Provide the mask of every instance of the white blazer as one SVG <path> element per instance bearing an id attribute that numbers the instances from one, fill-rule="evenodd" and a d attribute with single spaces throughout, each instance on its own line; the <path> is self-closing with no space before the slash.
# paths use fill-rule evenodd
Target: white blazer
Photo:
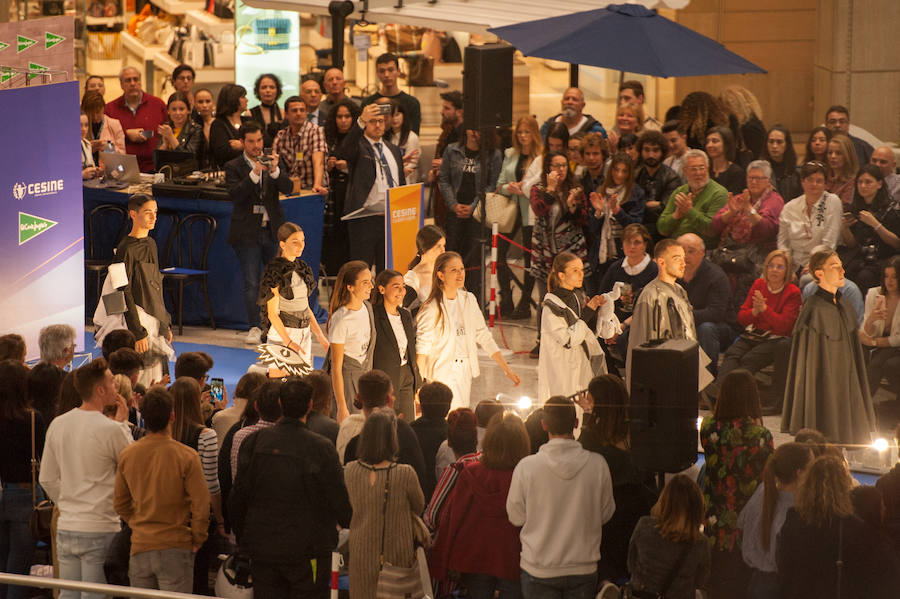
<path id="1" fill-rule="evenodd" d="M 881 287 L 879 286 L 868 289 L 865 301 L 864 320 L 864 332 L 873 337 L 880 337 L 887 336 L 889 345 L 892 347 L 900 346 L 900 302 L 898 302 L 893 315 L 890 332 L 886 335 L 884 328 L 885 324 L 885 320 L 876 320 L 872 321 L 871 326 L 865 326 L 866 320 L 875 308 L 877 298 L 882 296 Z"/>
<path id="2" fill-rule="evenodd" d="M 421 372 L 422 377 L 432 380 L 441 380 L 435 373 L 449 372 L 456 358 L 456 339 L 448 309 L 443 301 L 440 307 L 443 317 L 441 323 L 437 323 L 438 305 L 432 301 L 424 304 L 418 313 L 416 321 L 416 353 L 431 356 L 430 372 Z M 466 351 L 471 377 L 476 378 L 480 375 L 477 346 L 481 346 L 490 356 L 500 350 L 487 327 L 476 298 L 472 293 L 461 289 L 458 293 L 458 298 L 462 305 L 465 330 Z"/>

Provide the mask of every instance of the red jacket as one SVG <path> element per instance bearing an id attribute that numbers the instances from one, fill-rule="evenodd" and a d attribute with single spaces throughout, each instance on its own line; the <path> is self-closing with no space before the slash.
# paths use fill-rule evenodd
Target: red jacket
<path id="1" fill-rule="evenodd" d="M 769 291 L 766 281 L 761 278 L 754 282 L 738 314 L 738 321 L 743 326 L 753 324 L 754 328 L 763 331 L 770 331 L 773 335 L 790 336 L 802 302 L 800 289 L 792 284 L 787 284 L 780 293 L 774 294 Z M 767 307 L 765 311 L 755 316 L 752 313 L 754 292 L 759 290 L 765 298 Z"/>
<path id="2" fill-rule="evenodd" d="M 125 136 L 125 153 L 136 155 L 141 172 L 153 172 L 155 168 L 153 158 L 154 150 L 158 147 L 159 139 L 157 132 L 158 126 L 168 120 L 167 108 L 161 99 L 144 92 L 137 110 L 133 113 L 126 104 L 123 95 L 106 104 L 105 114 L 120 121 L 123 130 L 134 129 L 148 130 L 153 132 L 152 136 L 144 142 L 135 144 Z"/>
<path id="3" fill-rule="evenodd" d="M 444 580 L 449 570 L 464 573 L 482 573 L 509 580 L 518 580 L 520 575 L 520 562 L 521 544 L 519 538 L 519 529 L 509 522 L 506 509 L 506 501 L 512 477 L 512 470 L 496 470 L 485 468 L 480 461 L 469 464 L 460 474 L 454 489 L 447 500 L 441 515 L 439 529 L 429 560 L 430 570 L 433 578 Z"/>

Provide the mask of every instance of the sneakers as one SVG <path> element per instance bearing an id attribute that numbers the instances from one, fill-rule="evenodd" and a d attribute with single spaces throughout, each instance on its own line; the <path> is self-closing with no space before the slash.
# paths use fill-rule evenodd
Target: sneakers
<path id="1" fill-rule="evenodd" d="M 540 345 L 538 342 L 534 347 L 529 353 L 529 357 L 532 359 L 538 359 L 539 357 Z"/>
<path id="2" fill-rule="evenodd" d="M 261 331 L 259 327 L 251 327 L 244 342 L 249 345 L 257 345 L 261 343 Z"/>

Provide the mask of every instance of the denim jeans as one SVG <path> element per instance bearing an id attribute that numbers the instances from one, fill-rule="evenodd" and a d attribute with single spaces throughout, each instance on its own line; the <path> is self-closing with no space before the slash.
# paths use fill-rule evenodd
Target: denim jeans
<path id="1" fill-rule="evenodd" d="M 109 546 L 116 533 L 89 533 L 58 530 L 57 535 L 57 548 L 59 556 L 59 577 L 63 579 L 87 582 L 106 583 L 106 579 L 103 567 Z M 60 590 L 59 599 L 103 599 L 106 595 L 95 593 L 91 593 L 68 590 Z"/>
<path id="2" fill-rule="evenodd" d="M 32 510 L 32 497 L 31 490 L 10 485 L 3 488 L 2 498 L 0 498 L 0 571 L 15 574 L 29 574 L 31 563 L 35 548 L 35 543 L 29 531 L 29 521 Z M 30 590 L 26 587 L 0 585 L 0 599 L 24 599 L 30 596 Z"/>
<path id="3" fill-rule="evenodd" d="M 495 591 L 499 592 L 499 599 L 519 599 L 523 596 L 520 581 L 519 579 L 511 580 L 503 579 L 486 574 L 464 573 L 460 577 L 468 591 L 468 595 L 469 599 L 493 599 L 495 596 Z"/>
<path id="4" fill-rule="evenodd" d="M 187 593 L 191 593 L 193 589 L 194 565 L 194 555 L 190 550 L 178 549 L 172 549 L 147 551 L 131 555 L 129 563 L 129 577 L 131 585 L 135 587 Z"/>
<path id="5" fill-rule="evenodd" d="M 243 295 L 249 328 L 260 326 L 260 309 L 257 303 L 260 281 L 262 273 L 268 263 L 275 256 L 275 245 L 269 230 L 261 227 L 258 232 L 257 243 L 250 245 L 235 245 L 233 248 L 238 259 L 242 276 Z"/>
<path id="6" fill-rule="evenodd" d="M 598 579 L 597 572 L 585 575 L 577 575 L 546 578 L 535 578 L 522 569 L 521 579 L 522 596 L 526 599 L 594 599 L 597 591 Z"/>

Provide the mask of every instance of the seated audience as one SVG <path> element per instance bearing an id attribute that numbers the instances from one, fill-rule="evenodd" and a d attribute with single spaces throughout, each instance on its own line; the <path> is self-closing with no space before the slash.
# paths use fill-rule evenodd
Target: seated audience
<path id="1" fill-rule="evenodd" d="M 250 109 L 250 119 L 255 121 L 262 126 L 267 141 L 266 145 L 269 146 L 284 123 L 285 118 L 278 103 L 283 91 L 282 83 L 279 77 L 272 73 L 265 73 L 258 76 L 255 81 L 253 91 L 260 104 Z"/>
<path id="2" fill-rule="evenodd" d="M 709 177 L 709 159 L 704 151 L 696 149 L 686 151 L 684 159 L 684 175 L 687 183 L 679 187 L 673 192 L 657 222 L 657 229 L 660 234 L 674 238 L 686 233 L 695 233 L 713 246 L 718 241 L 718 237 L 713 230 L 711 225 L 713 216 L 728 202 L 727 190 Z"/>
<path id="3" fill-rule="evenodd" d="M 306 419 L 306 423 L 310 430 L 327 438 L 335 445 L 340 428 L 338 423 L 332 416 L 333 393 L 330 374 L 317 369 L 304 377 L 304 381 L 312 387 L 312 405 Z"/>
<path id="4" fill-rule="evenodd" d="M 160 137 L 158 149 L 162 150 L 182 152 L 198 157 L 203 143 L 203 129 L 201 125 L 197 125 L 190 117 L 190 106 L 188 97 L 178 91 L 170 95 L 167 105 L 168 121 L 157 128 L 157 132 Z"/>
<path id="5" fill-rule="evenodd" d="M 885 186 L 889 197 L 896 202 L 900 202 L 900 174 L 896 173 L 897 168 L 896 161 L 893 151 L 889 146 L 880 146 L 873 151 L 870 163 L 878 167 L 883 176 Z"/>
<path id="6" fill-rule="evenodd" d="M 767 161 L 772 169 L 771 182 L 774 188 L 786 202 L 802 194 L 799 176 L 797 169 L 797 157 L 790 132 L 786 127 L 776 124 L 770 128 L 766 136 L 765 146 L 759 160 Z"/>
<path id="7" fill-rule="evenodd" d="M 828 455 L 815 460 L 802 480 L 796 493 L 793 507 L 788 511 L 779 536 L 776 557 L 780 597 L 791 599 L 814 597 L 896 597 L 900 591 L 900 565 L 895 554 L 881 549 L 862 521 L 853 515 L 853 507 L 850 495 L 853 482 L 845 462 L 839 457 Z M 865 581 L 865 590 L 860 588 L 860 581 Z"/>
<path id="8" fill-rule="evenodd" d="M 446 501 L 440 523 L 440 530 L 429 558 L 429 567 L 434 579 L 444 579 L 449 571 L 457 572 L 471 599 L 491 599 L 499 592 L 500 597 L 521 597 L 519 560 L 521 549 L 518 531 L 507 519 L 505 506 L 514 468 L 521 459 L 529 455 L 530 443 L 522 418 L 512 413 L 501 413 L 492 418 L 485 434 L 483 451 L 479 460 L 470 463 L 460 471 L 453 493 Z"/>
<path id="9" fill-rule="evenodd" d="M 688 149 L 686 134 L 683 126 L 679 120 L 666 121 L 662 127 L 661 131 L 668 144 L 668 155 L 664 161 L 664 165 L 667 166 L 684 182 L 683 166 L 684 166 L 684 156 Z"/>
<path id="10" fill-rule="evenodd" d="M 746 187 L 746 179 L 744 170 L 740 165 L 735 163 L 736 155 L 736 142 L 733 134 L 729 128 L 720 126 L 711 128 L 707 133 L 706 138 L 705 149 L 710 160 L 711 172 L 713 180 L 720 184 L 731 194 L 740 194 Z"/>
<path id="11" fill-rule="evenodd" d="M 630 541 L 628 556 L 628 567 L 631 574 L 630 586 L 637 591 L 647 593 L 641 596 L 663 596 L 675 599 L 694 599 L 697 590 L 704 587 L 710 575 L 710 546 L 702 531 L 704 516 L 704 499 L 697 484 L 685 474 L 676 474 L 664 487 L 660 496 L 650 513 L 639 520 Z"/>
<path id="12" fill-rule="evenodd" d="M 274 152 L 283 158 L 288 167 L 290 178 L 299 181 L 300 189 L 311 190 L 315 193 L 326 194 L 328 180 L 325 171 L 325 158 L 327 147 L 323 129 L 309 121 L 306 102 L 298 96 L 291 96 L 285 102 L 284 107 L 287 126 L 278 132 L 274 142 Z"/>
<path id="13" fill-rule="evenodd" d="M 241 115 L 246 111 L 247 105 L 246 89 L 239 85 L 226 83 L 219 91 L 215 112 L 216 116 L 209 128 L 209 151 L 214 163 L 218 168 L 222 168 L 230 161 L 240 156 L 244 150 L 243 137 L 240 133 L 244 121 Z"/>
<path id="14" fill-rule="evenodd" d="M 733 115 L 737 120 L 739 127 L 740 147 L 741 153 L 745 160 L 738 161 L 743 167 L 751 161 L 761 158 L 766 144 L 766 137 L 765 128 L 761 120 L 762 112 L 759 102 L 752 92 L 742 85 L 729 85 L 720 93 L 718 98 L 723 108 Z"/>
<path id="15" fill-rule="evenodd" d="M 791 341 L 790 337 L 801 306 L 801 292 L 791 281 L 792 266 L 789 255 L 784 250 L 772 250 L 765 259 L 762 269 L 762 277 L 755 281 L 738 313 L 737 320 L 744 330 L 738 338 L 726 351 L 718 372 L 718 382 L 722 381 L 731 372 L 739 368 L 755 374 L 769 365 L 774 365 L 774 376 L 772 382 L 771 395 L 778 414 L 782 403 Z"/>
<path id="16" fill-rule="evenodd" d="M 787 202 L 780 214 L 777 247 L 788 252 L 794 269 L 800 274 L 807 274 L 810 255 L 815 246 L 822 244 L 832 249 L 836 247 L 840 233 L 842 206 L 840 198 L 825 190 L 825 167 L 821 163 L 807 162 L 800 169 L 801 184 L 804 191 L 803 195 Z"/>
<path id="17" fill-rule="evenodd" d="M 872 146 L 867 142 L 859 138 L 850 135 L 850 118 L 848 109 L 845 106 L 835 105 L 828 108 L 825 119 L 825 124 L 827 128 L 831 130 L 834 135 L 841 134 L 846 136 L 851 140 L 853 152 L 856 156 L 859 165 L 868 163 L 873 152 Z"/>
<path id="18" fill-rule="evenodd" d="M 847 136 L 840 133 L 835 133 L 828 143 L 827 162 L 826 190 L 838 196 L 845 206 L 852 202 L 854 191 L 854 177 L 858 171 L 860 163 L 857 161 L 852 142 Z"/>
<path id="19" fill-rule="evenodd" d="M 110 151 L 110 144 L 113 152 L 124 154 L 126 150 L 126 144 L 125 133 L 119 120 L 105 114 L 106 104 L 101 93 L 94 91 L 86 91 L 81 102 L 81 110 L 88 118 L 89 131 L 85 139 L 89 141 L 91 150 L 96 162 L 98 158 L 98 153 Z"/>
<path id="20" fill-rule="evenodd" d="M 709 588 L 711 598 L 734 598 L 745 592 L 750 573 L 741 556 L 741 530 L 737 523 L 738 515 L 762 481 L 762 474 L 767 460 L 774 450 L 772 434 L 763 424 L 756 381 L 750 372 L 738 369 L 733 371 L 723 379 L 713 415 L 704 417 L 700 426 L 700 440 L 706 460 L 704 496 L 707 507 L 704 531 L 709 539 L 712 550 L 712 564 Z"/>
<path id="21" fill-rule="evenodd" d="M 119 120 L 125 135 L 125 149 L 128 154 L 136 155 L 141 172 L 154 172 L 153 152 L 159 144 L 158 127 L 167 120 L 166 107 L 162 100 L 142 90 L 140 71 L 133 67 L 124 67 L 119 77 L 123 95 L 107 104 L 105 108 L 106 116 Z"/>
<path id="22" fill-rule="evenodd" d="M 639 136 L 636 146 L 636 150 L 639 156 L 639 160 L 635 176 L 635 184 L 643 190 L 645 199 L 644 208 L 643 223 L 653 233 L 656 229 L 656 223 L 662 211 L 675 189 L 682 184 L 681 176 L 665 164 L 669 146 L 667 141 L 663 134 L 658 131 L 652 130 L 642 132 Z"/>
<path id="23" fill-rule="evenodd" d="M 226 436 L 231 428 L 240 421 L 242 415 L 245 411 L 247 404 L 266 380 L 265 376 L 259 373 L 247 373 L 240 378 L 235 389 L 235 397 L 232 405 L 216 412 L 212 415 L 211 426 L 216 433 L 220 452 Z"/>
<path id="24" fill-rule="evenodd" d="M 895 392 L 900 391 L 900 315 L 897 310 L 900 306 L 900 288 L 898 288 L 898 275 L 900 275 L 900 257 L 895 256 L 881 268 L 881 285 L 869 289 L 866 295 L 864 318 L 859 333 L 860 340 L 868 351 L 867 372 L 870 392 L 874 394 L 881 386 L 882 380 L 886 378 L 889 382 L 888 388 Z"/>
<path id="25" fill-rule="evenodd" d="M 865 164 L 859 171 L 856 177 L 856 189 L 852 203 L 848 205 L 842 219 L 842 237 L 843 247 L 841 252 L 847 276 L 863 289 L 868 289 L 877 285 L 880 277 L 881 264 L 900 249 L 900 212 L 897 205 L 890 198 L 885 187 L 881 171 L 878 167 L 872 164 Z"/>
<path id="26" fill-rule="evenodd" d="M 436 457 L 438 450 L 446 440 L 448 431 L 447 418 L 452 400 L 452 392 L 445 384 L 436 381 L 424 383 L 418 392 L 418 398 L 421 408 L 421 417 L 409 423 L 416 435 L 423 454 L 425 466 L 425 477 L 422 483 L 423 492 L 430 500 L 437 482 L 438 473 L 436 469 Z"/>
<path id="27" fill-rule="evenodd" d="M 800 483 L 814 457 L 810 448 L 798 443 L 785 443 L 777 448 L 768 459 L 763 472 L 763 484 L 757 486 L 751 498 L 740 512 L 737 524 L 742 530 L 741 550 L 745 564 L 749 567 L 751 572 L 746 595 L 748 599 L 770 599 L 779 596 L 778 574 L 776 559 L 776 543 L 788 511 L 794 504 L 794 498 Z"/>
<path id="28" fill-rule="evenodd" d="M 482 452 L 478 448 L 478 439 L 475 413 L 467 408 L 458 408 L 449 414 L 447 419 L 448 427 L 448 435 L 447 442 L 455 457 L 455 461 L 440 472 L 437 484 L 423 515 L 424 522 L 432 532 L 437 531 L 446 499 L 452 493 L 460 472 L 470 463 L 477 462 Z"/>
<path id="29" fill-rule="evenodd" d="M 832 131 L 824 126 L 814 127 L 811 132 L 806 143 L 804 157 L 802 162 L 805 163 L 815 161 L 820 162 L 823 166 L 827 165 L 828 159 L 827 154 L 828 148 L 828 144 L 832 136 Z"/>

